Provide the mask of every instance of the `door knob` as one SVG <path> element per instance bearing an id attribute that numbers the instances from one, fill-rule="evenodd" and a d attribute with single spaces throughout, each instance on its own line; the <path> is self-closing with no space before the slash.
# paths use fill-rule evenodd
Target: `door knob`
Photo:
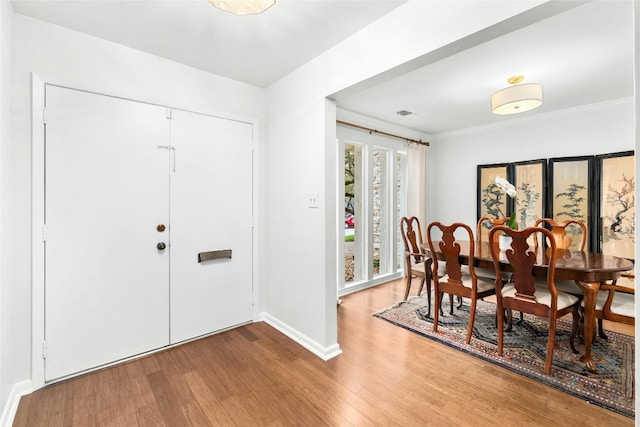
<path id="1" fill-rule="evenodd" d="M 160 250 L 164 250 L 166 248 L 166 244 L 163 242 L 159 242 L 157 245 L 157 249 Z"/>
<path id="2" fill-rule="evenodd" d="M 158 225 L 157 226 L 157 231 L 160 232 L 164 232 L 166 228 L 164 224 L 160 224 Z"/>

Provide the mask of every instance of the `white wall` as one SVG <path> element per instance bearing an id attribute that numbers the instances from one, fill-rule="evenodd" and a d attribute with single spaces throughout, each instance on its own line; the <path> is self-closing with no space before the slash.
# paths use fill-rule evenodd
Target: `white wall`
<path id="1" fill-rule="evenodd" d="M 634 106 L 631 98 L 600 104 L 596 104 L 553 114 L 543 114 L 529 118 L 525 114 L 496 126 L 490 126 L 437 135 L 432 138 L 429 153 L 429 180 L 430 202 L 428 220 L 449 223 L 459 221 L 469 224 L 476 224 L 477 188 L 477 165 L 532 160 L 544 158 L 590 155 L 635 150 Z"/>
<path id="2" fill-rule="evenodd" d="M 10 360 L 12 313 L 10 301 L 7 296 L 10 289 L 9 282 L 5 279 L 4 270 L 6 265 L 2 256 L 4 252 L 4 230 L 8 229 L 4 221 L 4 212 L 7 208 L 4 198 L 0 196 L 0 409 L 4 408 L 14 383 L 25 378 L 20 376 L 12 379 L 12 373 L 5 361 Z M 10 107 L 10 91 L 11 60 L 10 51 L 12 20 L 13 13 L 9 2 L 0 2 L 0 195 L 5 182 L 4 177 L 4 147 L 9 143 Z M 0 425 L 4 425 L 5 411 L 0 410 Z"/>
<path id="3" fill-rule="evenodd" d="M 6 404 L 7 392 L 19 382 L 31 378 L 31 167 L 31 73 L 35 72 L 47 82 L 154 103 L 209 113 L 217 113 L 255 119 L 264 124 L 266 113 L 266 95 L 263 89 L 210 74 L 161 58 L 13 13 L 5 7 L 10 2 L 0 2 L 2 6 L 2 41 L 11 40 L 11 79 L 11 132 L 8 138 L 2 133 L 1 157 L 2 161 L 2 189 L 0 196 L 2 203 L 1 291 L 2 303 L 2 324 L 0 341 L 2 362 L 0 382 L 1 404 Z M 4 76 L 1 87 L 3 102 L 7 94 Z M 3 130 L 8 116 L 3 110 L 2 119 Z M 13 25 L 5 27 L 6 14 Z M 260 152 L 265 136 L 260 135 Z M 4 73 L 5 55 L 4 48 L 2 54 Z"/>
<path id="4" fill-rule="evenodd" d="M 265 318 L 289 326 L 286 332 L 326 359 L 340 352 L 337 345 L 336 282 L 336 227 L 342 226 L 336 220 L 336 186 L 337 180 L 335 126 L 335 115 L 325 97 L 378 74 L 439 49 L 451 43 L 543 2 L 496 2 L 496 7 L 487 7 L 487 2 L 411 1 L 401 6 L 363 30 L 308 63 L 268 88 L 268 131 L 269 149 L 266 153 L 265 256 L 265 299 L 267 311 Z M 308 192 L 319 192 L 321 209 L 310 209 L 306 202 Z"/>

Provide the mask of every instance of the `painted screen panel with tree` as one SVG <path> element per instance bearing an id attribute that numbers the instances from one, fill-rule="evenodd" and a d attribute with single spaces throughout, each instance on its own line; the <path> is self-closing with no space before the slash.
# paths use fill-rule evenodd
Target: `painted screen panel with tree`
<path id="1" fill-rule="evenodd" d="M 563 221 L 571 219 L 583 222 L 589 231 L 593 215 L 593 156 L 556 158 L 549 159 L 549 180 L 548 215 L 556 221 Z M 581 228 L 572 223 L 567 229 L 567 234 L 572 240 L 571 249 L 578 251 L 581 239 Z M 587 251 L 594 247 L 594 236 L 587 236 Z"/>
<path id="2" fill-rule="evenodd" d="M 546 159 L 539 159 L 528 161 L 514 163 L 513 184 L 515 185 L 517 193 L 515 200 L 516 219 L 520 230 L 529 227 L 534 226 L 537 219 L 545 217 L 545 204 L 546 198 L 545 194 L 546 184 Z"/>
<path id="3" fill-rule="evenodd" d="M 495 180 L 498 176 L 505 179 L 509 178 L 509 171 L 510 165 L 507 163 L 500 164 L 478 165 L 477 168 L 477 220 L 485 216 L 498 219 L 507 217 L 510 213 L 510 201 L 507 195 L 496 185 Z M 479 238 L 484 239 L 488 238 L 489 231 L 491 227 L 490 223 L 488 222 L 483 224 Z"/>
<path id="4" fill-rule="evenodd" d="M 598 231 L 598 248 L 600 252 L 607 254 L 631 259 L 635 259 L 635 157 L 632 151 L 597 156 L 597 185 L 599 194 Z"/>

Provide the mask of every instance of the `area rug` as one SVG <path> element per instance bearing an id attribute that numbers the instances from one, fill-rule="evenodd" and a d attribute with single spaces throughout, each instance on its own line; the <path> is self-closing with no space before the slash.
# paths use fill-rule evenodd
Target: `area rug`
<path id="1" fill-rule="evenodd" d="M 513 330 L 505 333 L 504 356 L 497 355 L 497 328 L 495 324 L 496 304 L 479 300 L 475 320 L 473 336 L 469 345 L 465 343 L 469 312 L 469 301 L 465 300 L 462 309 L 455 308 L 453 316 L 449 314 L 449 305 L 446 297 L 443 303 L 444 315 L 440 315 L 438 333 L 433 332 L 433 308 L 430 316 L 426 317 L 427 299 L 421 297 L 412 297 L 373 314 L 377 317 L 421 335 L 541 382 L 545 384 L 631 418 L 635 418 L 634 401 L 634 337 L 607 331 L 608 340 L 597 338 L 592 345 L 592 353 L 597 366 L 597 374 L 589 373 L 579 361 L 579 356 L 572 353 L 569 346 L 571 321 L 559 320 L 551 374 L 544 374 L 548 328 L 546 320 L 525 314 L 523 322 L 518 322 L 520 315 L 514 315 Z M 585 349 L 577 337 L 576 344 L 579 351 Z"/>

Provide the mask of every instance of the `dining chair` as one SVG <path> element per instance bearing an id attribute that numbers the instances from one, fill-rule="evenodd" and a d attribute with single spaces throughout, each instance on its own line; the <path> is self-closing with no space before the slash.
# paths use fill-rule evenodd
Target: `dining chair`
<path id="1" fill-rule="evenodd" d="M 476 230 L 476 237 L 479 242 L 483 240 L 482 237 L 485 233 L 484 234 L 485 223 L 489 223 L 489 228 L 486 233 L 488 233 L 492 227 L 499 225 L 503 225 L 507 222 L 509 218 L 496 218 L 492 216 L 485 215 L 481 217 L 477 223 Z"/>
<path id="2" fill-rule="evenodd" d="M 550 231 L 556 244 L 557 249 L 562 250 L 569 250 L 574 243 L 573 239 L 568 235 L 567 230 L 569 226 L 574 225 L 580 229 L 581 235 L 579 250 L 584 252 L 587 241 L 587 230 L 585 224 L 581 221 L 575 219 L 571 219 L 563 221 L 557 221 L 550 218 L 539 218 L 535 223 L 535 227 L 539 227 L 546 226 Z M 561 291 L 573 294 L 581 297 L 583 294 L 581 289 L 575 282 L 568 280 L 556 280 L 556 288 Z M 533 235 L 535 240 L 537 235 Z M 536 241 L 536 245 L 539 243 Z"/>
<path id="3" fill-rule="evenodd" d="M 404 299 L 407 300 L 414 277 L 415 278 L 420 278 L 420 285 L 418 291 L 418 295 L 420 295 L 426 283 L 428 306 L 427 316 L 431 316 L 430 315 L 432 280 L 433 273 L 431 268 L 432 264 L 432 259 L 427 256 L 423 248 L 423 236 L 419 219 L 414 216 L 410 217 L 402 217 L 400 223 L 400 229 L 405 251 L 405 266 L 404 271 L 406 287 Z"/>
<path id="4" fill-rule="evenodd" d="M 598 321 L 598 336 L 604 339 L 608 339 L 603 327 L 603 320 L 606 320 L 631 325 L 635 325 L 635 291 L 634 274 L 624 274 L 621 278 L 610 283 L 605 283 L 601 285 L 597 296 L 595 308 L 595 317 Z M 584 302 L 581 302 L 581 309 L 585 308 L 584 307 Z M 585 311 L 581 310 L 582 317 Z"/>
<path id="5" fill-rule="evenodd" d="M 509 218 L 496 218 L 492 216 L 485 215 L 477 222 L 476 231 L 476 238 L 479 244 L 481 244 L 483 240 L 482 236 L 485 234 L 485 224 L 489 225 L 489 231 L 494 227 L 498 225 L 504 225 L 508 222 Z M 482 268 L 477 268 L 476 273 L 482 276 L 495 280 L 496 276 L 494 271 L 488 269 Z M 503 278 L 508 281 L 508 276 Z"/>
<path id="6" fill-rule="evenodd" d="M 473 232 L 468 225 L 461 223 L 455 223 L 448 226 L 438 222 L 432 222 L 427 228 L 427 238 L 431 253 L 436 253 L 434 245 L 436 241 L 443 256 L 444 262 L 434 258 L 433 267 L 435 273 L 443 262 L 447 271 L 443 277 L 433 276 L 434 284 L 435 306 L 439 308 L 441 303 L 441 299 L 444 293 L 470 299 L 470 309 L 466 340 L 467 345 L 471 339 L 475 317 L 477 300 L 495 294 L 494 281 L 489 278 L 478 276 L 475 271 L 474 262 L 475 246 Z M 465 236 L 469 242 L 469 254 L 468 270 L 463 271 L 459 258 L 461 249 L 460 245 L 456 242 L 456 232 Z M 439 310 L 434 310 L 433 332 L 437 332 L 439 316 Z M 453 313 L 453 305 L 450 312 Z"/>
<path id="7" fill-rule="evenodd" d="M 556 243 L 551 232 L 543 227 L 530 227 L 521 231 L 513 230 L 505 226 L 496 226 L 490 231 L 489 240 L 494 241 L 497 233 L 505 233 L 512 237 L 511 248 L 501 253 L 497 245 L 491 245 L 491 254 L 497 274 L 495 284 L 496 290 L 498 325 L 498 354 L 502 356 L 504 343 L 504 316 L 505 310 L 515 310 L 547 318 L 549 323 L 549 330 L 544 374 L 550 374 L 551 370 L 555 340 L 557 320 L 561 317 L 571 313 L 573 318 L 570 339 L 570 346 L 572 351 L 577 354 L 574 342 L 580 318 L 579 312 L 580 300 L 577 296 L 557 290 L 555 284 L 555 266 L 558 254 Z M 539 252 L 545 251 L 544 245 L 532 245 L 526 240 L 536 233 L 543 241 L 546 237 L 549 243 L 546 252 L 548 259 L 548 266 L 545 287 L 537 286 L 534 271 Z M 500 269 L 501 261 L 507 259 L 513 271 L 511 283 L 503 284 L 501 279 L 502 273 Z"/>
<path id="8" fill-rule="evenodd" d="M 571 219 L 563 221 L 559 221 L 549 218 L 540 218 L 536 220 L 534 227 L 539 227 L 546 226 L 551 232 L 556 243 L 557 249 L 569 249 L 574 243 L 573 239 L 567 234 L 568 227 L 574 224 L 579 228 L 581 232 L 580 251 L 584 251 L 586 247 L 587 237 L 587 229 L 585 225 L 581 220 Z"/>

